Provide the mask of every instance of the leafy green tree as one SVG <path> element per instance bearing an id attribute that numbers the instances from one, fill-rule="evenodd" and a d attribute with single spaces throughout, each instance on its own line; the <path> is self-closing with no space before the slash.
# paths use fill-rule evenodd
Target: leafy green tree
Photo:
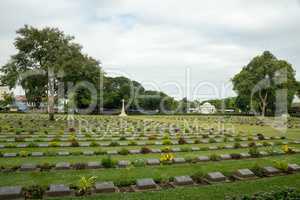
<path id="1" fill-rule="evenodd" d="M 11 57 L 11 59 L 7 64 L 2 67 L 1 71 L 3 75 L 1 78 L 2 83 L 7 84 L 11 87 L 15 86 L 20 80 L 22 86 L 25 90 L 27 98 L 38 106 L 42 98 L 42 96 L 47 94 L 48 98 L 48 111 L 50 120 L 54 120 L 54 104 L 59 82 L 63 82 L 66 88 L 68 82 L 76 83 L 83 80 L 87 80 L 98 85 L 99 79 L 102 72 L 99 62 L 81 52 L 82 47 L 78 44 L 73 42 L 74 37 L 68 35 L 56 28 L 48 28 L 39 29 L 25 25 L 25 27 L 21 28 L 17 31 L 17 36 L 14 43 L 17 53 Z M 37 72 L 31 75 L 27 72 L 29 71 Z M 25 78 L 21 76 L 25 74 Z"/>
<path id="2" fill-rule="evenodd" d="M 276 91 L 283 89 L 287 89 L 287 104 L 290 105 L 294 97 L 296 90 L 297 86 L 295 78 L 295 72 L 292 67 L 288 62 L 283 60 L 279 60 L 273 55 L 269 51 L 265 51 L 263 54 L 252 59 L 248 65 L 244 67 L 238 74 L 236 74 L 232 80 L 233 84 L 233 89 L 237 92 L 239 101 L 239 106 L 243 105 L 243 110 L 246 106 L 240 101 L 249 101 L 256 110 L 260 111 L 262 116 L 264 116 L 268 110 L 269 114 L 274 114 L 276 107 Z"/>

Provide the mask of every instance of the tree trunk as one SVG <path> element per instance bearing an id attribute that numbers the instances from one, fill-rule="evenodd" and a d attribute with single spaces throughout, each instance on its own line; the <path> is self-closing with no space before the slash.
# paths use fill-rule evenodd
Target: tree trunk
<path id="1" fill-rule="evenodd" d="M 266 106 L 266 102 L 262 102 L 262 109 L 261 107 L 262 111 L 262 116 L 264 117 L 265 116 Z"/>
<path id="2" fill-rule="evenodd" d="M 265 115 L 267 104 L 267 99 L 268 95 L 267 91 L 264 97 L 262 97 L 261 91 L 259 91 L 259 95 L 261 102 L 260 104 L 262 117 L 266 116 Z"/>
<path id="3" fill-rule="evenodd" d="M 54 72 L 53 68 L 50 68 L 49 66 L 48 71 L 48 109 L 49 119 L 50 121 L 54 121 Z"/>

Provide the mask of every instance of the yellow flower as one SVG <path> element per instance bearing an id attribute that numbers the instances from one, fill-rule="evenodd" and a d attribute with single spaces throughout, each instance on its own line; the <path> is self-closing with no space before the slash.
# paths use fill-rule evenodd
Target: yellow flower
<path id="1" fill-rule="evenodd" d="M 287 144 L 285 144 L 285 146 L 284 144 L 282 148 L 285 153 L 289 152 L 289 148 Z"/>

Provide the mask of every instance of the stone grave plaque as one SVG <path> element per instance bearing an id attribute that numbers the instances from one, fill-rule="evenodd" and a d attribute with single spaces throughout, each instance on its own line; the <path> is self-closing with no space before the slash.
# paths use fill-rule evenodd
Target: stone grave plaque
<path id="1" fill-rule="evenodd" d="M 46 192 L 47 196 L 55 197 L 60 196 L 67 196 L 71 194 L 71 191 L 69 187 L 62 184 L 57 184 L 59 185 L 53 184 L 51 184 L 49 190 Z"/>
<path id="2" fill-rule="evenodd" d="M 147 159 L 147 162 L 146 160 L 147 165 L 159 165 L 160 163 L 159 159 Z"/>
<path id="3" fill-rule="evenodd" d="M 176 176 L 174 179 L 174 184 L 179 186 L 186 185 L 193 185 L 194 183 L 191 177 L 189 176 Z"/>
<path id="4" fill-rule="evenodd" d="M 96 183 L 95 186 L 95 192 L 98 193 L 111 192 L 115 192 L 117 189 L 114 184 L 113 182 L 103 182 L 99 183 Z"/>
<path id="5" fill-rule="evenodd" d="M 18 186 L 11 186 L 7 187 L 0 187 L 0 199 L 7 200 L 20 200 L 24 199 L 23 195 L 22 194 L 22 187 Z"/>
<path id="6" fill-rule="evenodd" d="M 157 186 L 153 179 L 148 178 L 146 179 L 138 179 L 136 183 L 136 187 L 141 190 L 154 189 L 158 188 L 157 187 Z"/>
<path id="7" fill-rule="evenodd" d="M 208 173 L 207 178 L 208 176 L 209 181 L 217 182 L 226 181 L 226 177 L 220 172 L 211 172 L 213 173 Z"/>

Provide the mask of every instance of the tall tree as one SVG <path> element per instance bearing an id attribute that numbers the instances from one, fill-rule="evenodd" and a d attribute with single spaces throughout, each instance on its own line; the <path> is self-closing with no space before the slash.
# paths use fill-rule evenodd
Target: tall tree
<path id="1" fill-rule="evenodd" d="M 233 84 L 233 89 L 237 92 L 239 101 L 238 105 L 243 105 L 243 110 L 246 106 L 240 101 L 247 99 L 251 103 L 253 107 L 260 111 L 262 116 L 264 116 L 268 110 L 270 114 L 274 114 L 276 107 L 276 92 L 283 89 L 287 90 L 287 96 L 285 100 L 287 101 L 287 105 L 290 105 L 296 92 L 296 88 L 297 84 L 295 78 L 295 72 L 290 64 L 286 61 L 278 59 L 268 51 L 265 51 L 263 54 L 252 59 L 249 64 L 242 69 L 238 74 L 236 74 L 232 80 Z"/>
<path id="2" fill-rule="evenodd" d="M 11 87 L 15 86 L 22 75 L 26 75 L 21 78 L 21 85 L 25 90 L 27 98 L 30 99 L 34 98 L 35 103 L 38 105 L 42 98 L 35 98 L 41 96 L 44 94 L 48 94 L 48 111 L 50 120 L 54 120 L 54 108 L 55 96 L 57 93 L 58 81 L 75 83 L 84 80 L 88 80 L 97 86 L 100 84 L 96 84 L 99 80 L 102 71 L 99 62 L 81 52 L 82 47 L 78 44 L 73 42 L 74 37 L 68 35 L 56 28 L 48 28 L 39 29 L 25 25 L 25 27 L 19 29 L 14 44 L 17 50 L 16 54 L 12 56 L 8 64 L 4 65 L 1 70 L 3 74 L 2 78 L 2 83 L 7 84 Z M 37 84 L 31 84 L 35 77 L 37 80 Z M 35 70 L 33 74 L 28 73 L 29 70 Z M 60 73 L 64 76 L 59 77 Z"/>

